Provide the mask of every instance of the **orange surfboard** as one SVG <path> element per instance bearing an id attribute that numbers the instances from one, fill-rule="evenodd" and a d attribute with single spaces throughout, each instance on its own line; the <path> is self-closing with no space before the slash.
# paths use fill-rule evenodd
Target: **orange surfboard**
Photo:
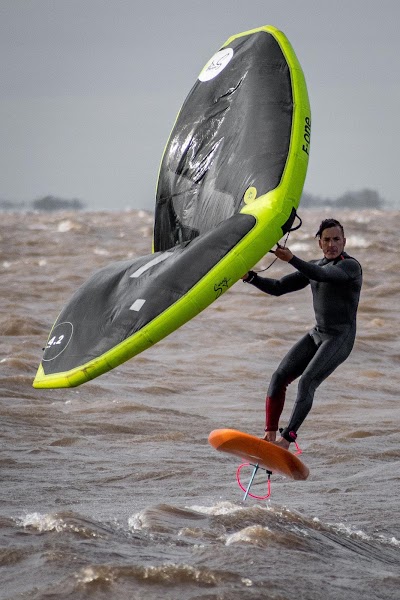
<path id="1" fill-rule="evenodd" d="M 257 464 L 261 467 L 274 473 L 278 473 L 295 480 L 306 480 L 309 474 L 309 469 L 298 457 L 289 451 L 274 444 L 252 435 L 231 429 L 218 429 L 212 431 L 209 435 L 208 441 L 216 450 L 229 453 L 237 456 L 252 464 Z"/>

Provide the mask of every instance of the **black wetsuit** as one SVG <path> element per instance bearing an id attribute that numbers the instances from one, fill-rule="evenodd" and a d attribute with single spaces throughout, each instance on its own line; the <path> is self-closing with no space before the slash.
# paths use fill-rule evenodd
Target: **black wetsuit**
<path id="1" fill-rule="evenodd" d="M 325 259 L 307 262 L 294 256 L 289 262 L 297 271 L 278 280 L 260 277 L 251 271 L 247 281 L 266 293 L 276 296 L 299 290 L 311 285 L 316 322 L 314 328 L 298 341 L 281 362 L 271 379 L 266 400 L 266 431 L 276 431 L 283 408 L 287 386 L 301 375 L 296 401 L 288 424 L 281 435 L 290 442 L 295 438 L 295 434 L 311 409 L 315 390 L 349 355 L 353 347 L 356 333 L 356 316 L 362 282 L 362 270 L 360 264 L 346 253 L 342 253 L 340 257 L 331 262 Z"/>

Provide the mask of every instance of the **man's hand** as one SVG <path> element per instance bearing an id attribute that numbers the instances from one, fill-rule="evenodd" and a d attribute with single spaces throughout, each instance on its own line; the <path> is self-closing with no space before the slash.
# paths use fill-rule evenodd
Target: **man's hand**
<path id="1" fill-rule="evenodd" d="M 293 255 L 289 248 L 280 246 L 281 245 L 277 244 L 277 248 L 273 253 L 281 260 L 285 262 L 289 262 L 293 257 Z"/>

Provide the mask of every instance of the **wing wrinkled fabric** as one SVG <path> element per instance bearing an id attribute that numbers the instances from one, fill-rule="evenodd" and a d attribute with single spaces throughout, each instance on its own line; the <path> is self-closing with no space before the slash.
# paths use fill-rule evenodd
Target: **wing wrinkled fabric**
<path id="1" fill-rule="evenodd" d="M 220 222 L 240 211 L 243 206 L 245 193 L 250 185 L 255 187 L 260 195 L 278 187 L 286 164 L 291 136 L 293 108 L 293 97 L 289 65 L 278 42 L 272 34 L 264 30 L 234 38 L 228 46 L 234 51 L 231 60 L 217 76 L 204 82 L 198 79 L 183 105 L 164 152 L 158 183 L 156 199 L 154 250 L 164 250 L 184 241 L 188 241 L 215 227 Z"/>

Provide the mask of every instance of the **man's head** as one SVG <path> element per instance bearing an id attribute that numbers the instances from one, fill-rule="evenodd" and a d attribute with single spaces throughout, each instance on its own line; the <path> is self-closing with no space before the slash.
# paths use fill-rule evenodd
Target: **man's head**
<path id="1" fill-rule="evenodd" d="M 323 252 L 325 258 L 329 260 L 333 260 L 339 257 L 343 251 L 346 243 L 346 239 L 344 236 L 344 229 L 340 222 L 335 219 L 324 219 L 321 223 L 316 235 L 319 239 L 319 245 Z"/>

